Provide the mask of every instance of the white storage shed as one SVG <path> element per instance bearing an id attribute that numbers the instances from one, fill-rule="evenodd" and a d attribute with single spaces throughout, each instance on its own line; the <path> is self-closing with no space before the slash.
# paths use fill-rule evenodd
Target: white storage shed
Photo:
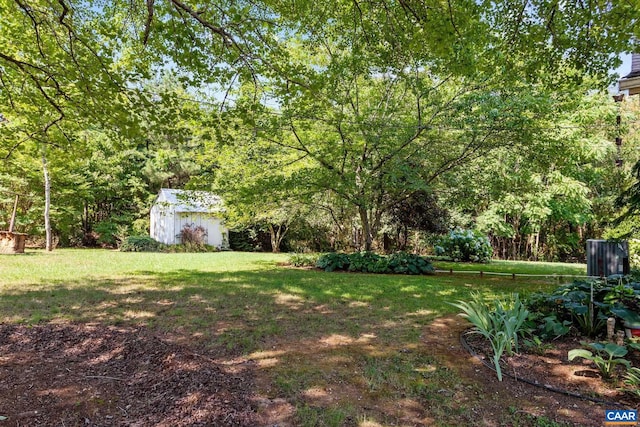
<path id="1" fill-rule="evenodd" d="M 159 242 L 170 245 L 175 244 L 180 244 L 180 234 L 184 227 L 188 225 L 195 227 L 202 226 L 207 232 L 206 244 L 223 249 L 228 249 L 228 230 L 225 226 L 221 215 L 224 211 L 222 200 L 217 196 L 209 192 L 172 189 L 161 189 L 151 209 L 150 216 L 150 236 Z"/>

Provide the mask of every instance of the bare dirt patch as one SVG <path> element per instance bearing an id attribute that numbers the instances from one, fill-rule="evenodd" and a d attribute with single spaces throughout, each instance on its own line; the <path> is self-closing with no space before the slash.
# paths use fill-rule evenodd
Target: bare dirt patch
<path id="1" fill-rule="evenodd" d="M 623 376 L 624 370 L 621 366 L 611 378 L 607 379 L 603 377 L 595 365 L 590 361 L 578 358 L 573 361 L 568 361 L 568 354 L 570 350 L 585 347 L 581 344 L 582 338 L 569 336 L 555 341 L 547 347 L 542 348 L 535 352 L 524 350 L 517 354 L 502 357 L 501 369 L 503 373 L 519 380 L 529 382 L 541 387 L 554 388 L 556 392 L 572 395 L 577 398 L 589 400 L 606 405 L 612 408 L 628 408 L 636 406 L 640 403 L 638 398 L 624 390 L 624 385 L 621 380 Z M 472 352 L 489 364 L 493 364 L 487 358 L 491 353 L 485 340 L 474 333 L 467 333 L 462 336 Z M 634 366 L 640 366 L 640 355 L 635 350 L 626 356 Z"/>

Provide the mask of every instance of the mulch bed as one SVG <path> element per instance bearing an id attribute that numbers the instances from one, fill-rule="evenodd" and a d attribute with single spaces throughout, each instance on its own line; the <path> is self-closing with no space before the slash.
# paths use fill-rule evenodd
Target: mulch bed
<path id="1" fill-rule="evenodd" d="M 566 336 L 552 342 L 548 348 L 544 348 L 537 352 L 528 352 L 522 347 L 520 352 L 511 356 L 502 355 L 501 368 L 503 375 L 555 392 L 580 399 L 589 400 L 613 408 L 638 408 L 640 404 L 640 398 L 624 391 L 621 380 L 623 371 L 621 366 L 613 379 L 604 379 L 600 374 L 594 364 L 587 360 L 577 358 L 572 361 L 568 361 L 568 352 L 575 348 L 583 348 L 580 337 Z M 481 359 L 485 364 L 493 369 L 492 351 L 488 342 L 484 337 L 469 330 L 461 335 L 463 342 L 471 353 Z M 633 351 L 626 357 L 631 361 L 633 366 L 640 366 L 640 352 Z"/>
<path id="2" fill-rule="evenodd" d="M 214 354 L 215 348 L 197 349 L 188 344 L 188 337 L 165 335 L 144 327 L 119 327 L 94 324 L 42 324 L 33 326 L 0 324 L 0 415 L 8 419 L 0 421 L 0 426 L 178 426 L 253 426 L 294 425 L 291 404 L 280 399 L 271 400 L 256 395 L 257 371 L 255 363 L 245 359 L 229 360 L 229 354 Z M 573 397 L 578 394 L 630 408 L 640 408 L 640 399 L 621 392 L 614 383 L 604 381 L 587 361 L 568 362 L 566 352 L 580 345 L 576 337 L 554 342 L 552 348 L 537 354 L 520 353 L 504 360 L 503 373 L 519 378 L 517 382 L 508 376 L 502 384 L 460 345 L 459 335 L 467 326 L 458 317 L 437 319 L 424 332 L 424 344 L 448 366 L 455 369 L 468 383 L 475 383 L 486 397 L 476 404 L 465 395 L 462 402 L 479 419 L 500 421 L 499 415 L 512 399 L 531 403 L 529 410 L 550 419 L 582 426 L 600 426 L 606 404 L 598 404 Z M 472 352 L 489 364 L 487 342 L 476 334 L 463 334 Z M 632 359 L 636 367 L 640 362 L 640 354 L 633 354 Z M 550 393 L 549 388 L 560 389 L 563 393 Z M 528 383 L 537 383 L 541 388 L 532 387 Z"/>
<path id="3" fill-rule="evenodd" d="M 7 417 L 0 425 L 15 426 L 208 426 L 216 425 L 233 426 L 256 426 L 256 404 L 252 401 L 253 379 L 253 365 L 249 362 L 231 367 L 217 363 L 211 358 L 157 336 L 144 328 L 128 328 L 97 325 L 44 324 L 35 326 L 13 325 L 0 325 L 0 416 Z"/>

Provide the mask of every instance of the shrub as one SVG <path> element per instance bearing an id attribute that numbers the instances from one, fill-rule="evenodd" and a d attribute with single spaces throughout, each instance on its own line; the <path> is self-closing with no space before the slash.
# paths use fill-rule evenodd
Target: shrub
<path id="1" fill-rule="evenodd" d="M 148 236 L 130 236 L 125 238 L 120 246 L 120 251 L 127 252 L 158 252 L 163 250 L 164 245 Z"/>
<path id="2" fill-rule="evenodd" d="M 426 274 L 430 274 L 434 273 L 434 269 L 430 262 L 425 258 L 416 254 L 402 252 L 398 252 L 388 256 L 388 267 L 391 272 L 398 274 L 410 274 L 415 275 Z"/>
<path id="3" fill-rule="evenodd" d="M 116 235 L 118 230 L 118 226 L 115 222 L 107 221 L 103 221 L 94 225 L 93 228 L 96 234 L 96 243 L 100 245 L 115 246 L 117 243 L 117 239 Z"/>
<path id="4" fill-rule="evenodd" d="M 317 267 L 323 269 L 328 272 L 339 270 L 346 270 L 349 265 L 349 256 L 343 253 L 331 252 L 332 253 L 327 253 L 320 256 L 316 264 Z"/>
<path id="5" fill-rule="evenodd" d="M 373 252 L 364 251 L 362 252 L 357 252 L 353 253 L 348 256 L 349 261 L 348 270 L 355 272 L 382 273 L 388 272 L 388 262 L 386 258 Z"/>
<path id="6" fill-rule="evenodd" d="M 584 280 L 577 280 L 569 284 L 561 285 L 551 292 L 533 294 L 528 298 L 527 305 L 530 310 L 539 314 L 539 318 L 546 319 L 552 315 L 554 320 L 565 325 L 568 320 L 583 336 L 594 337 L 603 332 L 608 317 L 615 316 L 625 320 L 631 315 L 638 310 L 638 301 L 640 301 L 640 283 L 634 282 L 625 282 L 621 279 L 612 277 L 606 279 Z M 543 325 L 537 327 L 542 330 Z"/>
<path id="7" fill-rule="evenodd" d="M 490 262 L 493 251 L 489 239 L 484 235 L 475 231 L 456 228 L 447 235 L 440 239 L 434 248 L 435 254 L 439 256 L 446 255 L 454 261 L 475 262 Z"/>
<path id="8" fill-rule="evenodd" d="M 316 266 L 319 258 L 318 254 L 293 253 L 289 257 L 289 263 L 296 267 L 312 267 Z"/>
<path id="9" fill-rule="evenodd" d="M 270 250 L 271 246 L 270 237 L 269 233 L 259 229 L 258 227 L 249 227 L 241 230 L 229 231 L 229 246 L 232 251 L 252 252 L 258 252 Z M 281 244 L 281 248 L 283 251 L 287 251 L 286 245 Z"/>
<path id="10" fill-rule="evenodd" d="M 187 251 L 203 251 L 207 240 L 207 231 L 204 227 L 193 224 L 185 224 L 182 229 L 178 236 L 180 238 L 181 244 L 187 248 Z"/>
<path id="11" fill-rule="evenodd" d="M 432 274 L 435 270 L 427 259 L 418 255 L 400 252 L 387 256 L 379 255 L 372 252 L 365 251 L 353 253 L 348 255 L 343 253 L 329 253 L 321 255 L 318 259 L 316 266 L 326 271 L 343 270 L 354 272 L 377 273 L 416 274 Z"/>

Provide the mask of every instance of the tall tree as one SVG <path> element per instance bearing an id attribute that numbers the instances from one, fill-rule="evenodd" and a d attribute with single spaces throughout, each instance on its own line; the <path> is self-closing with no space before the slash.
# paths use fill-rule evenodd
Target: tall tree
<path id="1" fill-rule="evenodd" d="M 539 130 L 529 141 L 516 150 L 506 146 L 494 151 L 491 157 L 479 159 L 457 174 L 446 177 L 447 189 L 443 193 L 446 200 L 462 222 L 474 223 L 492 236 L 496 255 L 507 258 L 552 259 L 580 258 L 583 254 L 585 238 L 600 236 L 613 213 L 613 200 L 618 192 L 624 170 L 616 166 L 617 149 L 614 140 L 616 123 L 614 102 L 605 92 L 567 97 L 549 118 L 541 123 Z"/>
<path id="2" fill-rule="evenodd" d="M 516 104 L 513 98 L 539 97 L 545 86 L 565 90 L 585 73 L 597 74 L 603 83 L 619 52 L 630 49 L 633 35 L 638 35 L 637 6 L 629 3 L 604 1 L 559 3 L 551 0 L 458 1 L 338 1 L 322 3 L 299 0 L 294 2 L 218 0 L 211 2 L 173 0 L 92 2 L 65 0 L 0 0 L 3 24 L 0 30 L 0 106 L 25 125 L 1 142 L 3 153 L 11 154 L 29 139 L 49 144 L 80 143 L 72 138 L 67 123 L 83 127 L 95 122 L 124 134 L 136 132 L 139 116 L 130 112 L 149 103 L 149 97 L 137 91 L 141 77 L 149 77 L 148 69 L 174 68 L 183 80 L 196 84 L 206 83 L 221 91 L 222 105 L 235 110 L 260 139 L 277 144 L 311 161 L 298 176 L 300 185 L 337 196 L 357 210 L 365 237 L 365 246 L 370 248 L 384 212 L 414 191 L 423 190 L 445 172 L 507 140 L 519 137 L 517 126 L 532 131 L 532 115 L 538 114 L 536 103 Z M 252 85 L 252 93 L 237 101 L 227 97 L 248 82 Z M 419 159 L 418 173 L 407 160 Z M 55 127 L 63 140 L 48 136 Z"/>

